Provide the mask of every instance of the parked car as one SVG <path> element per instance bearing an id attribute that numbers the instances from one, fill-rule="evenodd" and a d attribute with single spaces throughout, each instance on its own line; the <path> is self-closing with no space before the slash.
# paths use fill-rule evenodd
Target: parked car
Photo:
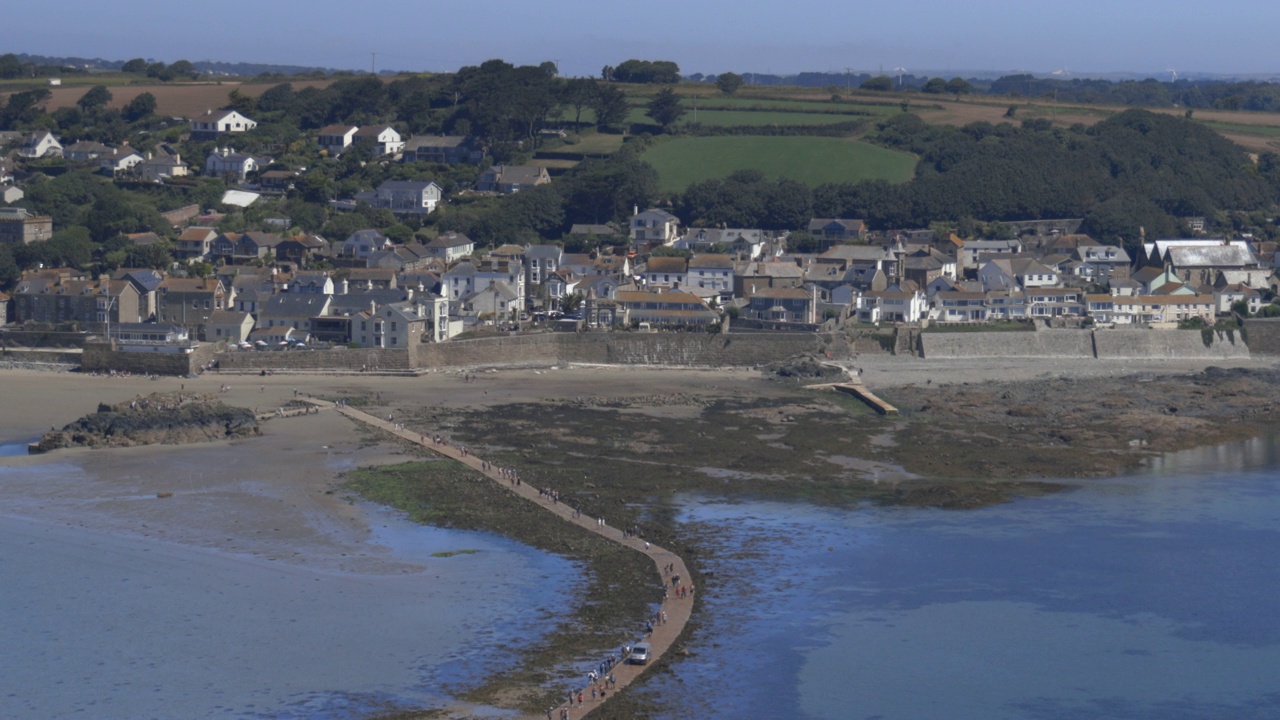
<path id="1" fill-rule="evenodd" d="M 645 642 L 635 644 L 632 648 L 626 660 L 630 664 L 647 664 L 651 656 L 651 647 L 649 643 Z"/>

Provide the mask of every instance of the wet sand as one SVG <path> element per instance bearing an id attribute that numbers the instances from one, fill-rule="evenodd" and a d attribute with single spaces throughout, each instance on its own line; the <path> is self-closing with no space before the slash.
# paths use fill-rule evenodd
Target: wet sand
<path id="1" fill-rule="evenodd" d="M 337 488 L 337 475 L 345 470 L 407 459 L 402 448 L 385 445 L 334 413 L 264 422 L 262 438 L 199 445 L 64 451 L 45 456 L 0 457 L 0 467 L 69 462 L 85 468 L 82 482 L 0 490 L 0 500 L 11 506 L 36 503 L 48 511 L 90 513 L 109 529 L 122 529 L 181 542 L 280 559 L 303 558 L 353 566 L 352 549 L 364 540 L 360 519 Z M 0 442 L 26 442 L 96 409 L 98 402 L 118 402 L 157 391 L 217 392 L 224 383 L 232 388 L 219 396 L 228 404 L 267 412 L 293 399 L 296 393 L 327 397 L 362 397 L 394 414 L 430 409 L 478 409 L 499 405 L 585 397 L 600 398 L 682 393 L 759 398 L 794 396 L 794 387 L 765 381 L 759 371 L 605 366 L 575 366 L 543 369 L 447 371 L 412 377 L 345 375 L 207 375 L 194 379 L 163 378 L 155 380 L 16 370 L 0 372 L 4 388 L 0 401 Z M 1055 377 L 1117 377 L 1138 371 L 1177 375 L 1209 366 L 1275 368 L 1274 359 L 1230 362 L 1192 361 L 1131 362 L 1090 360 L 942 361 L 870 356 L 854 360 L 869 387 L 972 383 Z M 273 478 L 269 484 L 238 480 L 245 477 Z"/>

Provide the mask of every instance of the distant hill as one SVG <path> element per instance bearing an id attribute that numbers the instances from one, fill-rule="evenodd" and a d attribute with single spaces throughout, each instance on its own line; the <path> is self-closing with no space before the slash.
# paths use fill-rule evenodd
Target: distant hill
<path id="1" fill-rule="evenodd" d="M 216 75 L 250 77 L 266 74 L 273 75 L 288 75 L 331 74 L 339 71 L 334 68 L 242 62 L 226 62 L 205 60 L 191 62 L 200 73 Z M 61 66 L 90 70 L 119 71 L 127 60 L 108 60 L 100 58 L 86 58 L 66 56 L 51 56 L 24 54 L 16 54 L 17 58 L 24 63 L 47 66 Z M 155 62 L 152 58 L 147 62 Z"/>

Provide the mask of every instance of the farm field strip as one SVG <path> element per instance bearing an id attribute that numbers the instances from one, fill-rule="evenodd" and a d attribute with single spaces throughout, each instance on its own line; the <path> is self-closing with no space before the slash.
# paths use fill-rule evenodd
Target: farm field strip
<path id="1" fill-rule="evenodd" d="M 831 182 L 854 182 L 870 179 L 884 179 L 893 182 L 904 182 L 912 176 L 916 162 L 914 156 L 865 143 L 841 138 L 807 137 L 722 136 L 681 138 L 658 145 L 641 156 L 658 170 L 663 192 L 679 192 L 694 182 L 726 176 L 736 170 L 755 169 L 772 178 L 786 177 L 811 186 Z"/>

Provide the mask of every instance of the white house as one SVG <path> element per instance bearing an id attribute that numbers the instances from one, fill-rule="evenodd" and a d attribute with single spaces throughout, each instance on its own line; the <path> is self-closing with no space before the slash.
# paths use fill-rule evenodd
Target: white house
<path id="1" fill-rule="evenodd" d="M 320 148 L 335 156 L 340 154 L 353 143 L 355 135 L 359 128 L 351 125 L 329 125 L 319 130 L 317 141 Z"/>
<path id="2" fill-rule="evenodd" d="M 651 256 L 647 262 L 642 277 L 648 287 L 684 288 L 687 283 L 689 261 L 682 257 L 676 256 Z"/>
<path id="3" fill-rule="evenodd" d="M 515 293 L 514 301 L 523 309 L 525 298 L 525 277 L 522 263 L 497 261 L 477 264 L 469 260 L 463 260 L 441 276 L 441 293 L 452 303 L 457 303 L 467 295 L 497 283 L 503 283 Z"/>
<path id="4" fill-rule="evenodd" d="M 251 155 L 236 152 L 229 148 L 216 148 L 206 159 L 205 171 L 206 175 L 231 178 L 238 182 L 243 182 L 247 177 L 269 161 L 256 158 Z"/>
<path id="5" fill-rule="evenodd" d="M 115 151 L 109 155 L 98 158 L 99 168 L 105 174 L 112 176 L 128 172 L 138 165 L 144 162 L 145 158 L 138 152 L 126 147 Z"/>
<path id="6" fill-rule="evenodd" d="M 948 323 L 959 323 L 982 322 L 988 319 L 987 295 L 981 292 L 950 290 L 943 290 L 935 293 L 933 297 L 934 306 L 930 314 L 931 318 Z"/>
<path id="7" fill-rule="evenodd" d="M 1123 296 L 1091 295 L 1087 299 L 1088 314 L 1098 323 L 1127 325 L 1132 324 L 1171 324 L 1198 317 L 1208 324 L 1214 322 L 1214 297 L 1210 295 Z"/>
<path id="8" fill-rule="evenodd" d="M 638 242 L 656 242 L 666 245 L 673 244 L 679 237 L 679 219 L 670 213 L 659 209 L 650 209 L 643 212 L 636 212 L 631 219 L 629 226 L 631 239 Z"/>
<path id="9" fill-rule="evenodd" d="M 1249 286 L 1237 283 L 1224 285 L 1215 289 L 1213 294 L 1215 311 L 1219 315 L 1229 315 L 1232 311 L 1232 305 L 1240 301 L 1246 302 L 1250 314 L 1257 313 L 1264 305 L 1261 293 Z"/>
<path id="10" fill-rule="evenodd" d="M 210 139 L 226 133 L 238 133 L 253 130 L 258 123 L 234 110 L 226 110 L 216 113 L 209 111 L 204 116 L 191 120 L 191 131 L 193 139 Z"/>
<path id="11" fill-rule="evenodd" d="M 56 137 L 48 131 L 41 131 L 28 136 L 18 150 L 20 156 L 33 159 L 49 156 L 61 156 L 63 152 L 63 147 Z"/>
<path id="12" fill-rule="evenodd" d="M 357 193 L 354 199 L 358 202 L 366 202 L 373 207 L 389 209 L 394 213 L 417 214 L 428 214 L 433 212 L 443 197 L 442 188 L 433 182 L 425 181 L 390 180 L 382 182 L 376 190 Z"/>
<path id="13" fill-rule="evenodd" d="M 733 258 L 729 255 L 705 253 L 694 256 L 689 260 L 686 275 L 686 288 L 702 288 L 717 291 L 722 295 L 732 295 L 734 285 Z"/>
<path id="14" fill-rule="evenodd" d="M 859 299 L 856 306 L 859 322 L 877 323 L 882 321 L 914 323 L 919 321 L 927 315 L 928 303 L 926 295 L 920 291 L 883 290 L 864 293 Z"/>
<path id="15" fill-rule="evenodd" d="M 1025 288 L 1057 287 L 1060 283 L 1061 277 L 1056 271 L 1033 259 L 1021 258 L 1012 259 L 996 258 L 984 262 L 978 271 L 978 278 L 983 284 L 984 290 L 1006 290 L 1018 287 Z"/>
<path id="16" fill-rule="evenodd" d="M 423 246 L 430 256 L 443 259 L 447 264 L 470 256 L 475 250 L 474 242 L 464 234 L 455 232 L 449 232 L 441 234 Z"/>
<path id="17" fill-rule="evenodd" d="M 404 150 L 405 144 L 401 136 L 395 129 L 388 125 L 359 128 L 354 134 L 354 140 L 368 139 L 372 140 L 375 154 L 380 156 L 398 154 Z"/>

